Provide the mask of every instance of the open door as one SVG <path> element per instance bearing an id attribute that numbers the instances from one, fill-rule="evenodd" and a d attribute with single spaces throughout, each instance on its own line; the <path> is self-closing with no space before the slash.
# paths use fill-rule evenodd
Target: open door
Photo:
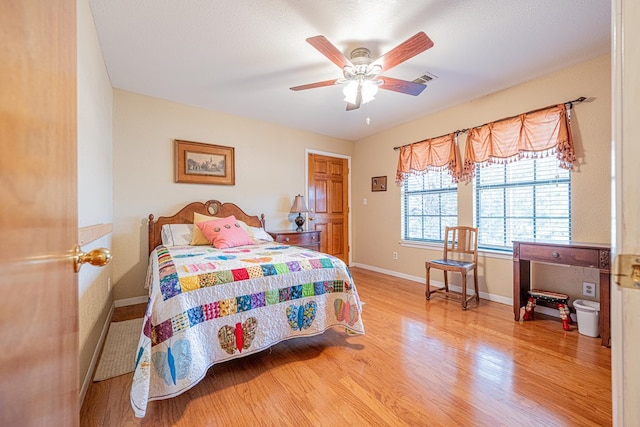
<path id="1" fill-rule="evenodd" d="M 637 79 L 640 74 L 640 52 L 638 42 L 640 38 L 640 4 L 635 0 L 614 0 L 613 51 L 613 145 L 612 157 L 614 161 L 613 179 L 614 187 L 613 195 L 614 221 L 612 241 L 614 260 L 618 261 L 621 256 L 630 255 L 636 264 L 640 258 L 640 221 L 638 215 L 640 208 L 638 164 L 640 157 L 640 147 L 637 136 L 640 132 L 640 86 Z M 613 426 L 640 426 L 640 366 L 639 361 L 640 343 L 640 289 L 632 280 L 623 287 L 616 283 L 624 283 L 616 273 L 622 273 L 632 278 L 631 272 L 615 268 L 611 293 L 612 333 L 612 378 Z"/>
<path id="2" fill-rule="evenodd" d="M 78 332 L 78 297 L 77 276 L 74 272 L 73 250 L 77 240 L 77 171 L 76 139 L 77 133 L 76 90 L 76 0 L 1 0 L 0 5 L 0 86 L 0 141 L 2 148 L 0 159 L 0 266 L 2 270 L 0 308 L 0 426 L 75 426 L 79 425 Z"/>

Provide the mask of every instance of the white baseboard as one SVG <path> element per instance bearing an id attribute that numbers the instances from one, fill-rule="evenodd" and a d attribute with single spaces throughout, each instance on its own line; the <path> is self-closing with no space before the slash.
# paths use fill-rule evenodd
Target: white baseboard
<path id="1" fill-rule="evenodd" d="M 80 406 L 81 408 L 90 384 L 92 380 L 92 376 L 98 361 L 99 354 L 104 344 L 115 308 L 144 303 L 148 303 L 148 297 L 146 296 L 136 297 L 114 301 L 106 318 L 106 322 L 103 326 L 99 340 L 93 354 L 89 368 L 83 381 L 80 391 Z"/>
<path id="2" fill-rule="evenodd" d="M 121 307 L 139 304 L 147 304 L 149 299 L 148 296 L 140 296 L 138 297 L 124 299 L 114 301 L 115 307 Z"/>
<path id="3" fill-rule="evenodd" d="M 409 275 L 402 273 L 377 267 L 359 263 L 353 263 L 352 266 L 357 267 L 400 278 L 420 283 L 423 286 L 425 286 L 425 278 L 422 277 Z M 507 305 L 513 306 L 513 299 L 497 295 L 493 295 L 488 293 L 480 292 L 480 298 Z M 560 318 L 559 310 L 548 307 L 542 306 L 536 306 L 535 312 L 554 317 Z M 453 291 L 460 293 L 461 291 L 461 286 L 449 285 L 449 288 Z M 432 280 L 432 284 L 436 286 L 444 286 L 443 282 Z M 575 313 L 571 313 L 571 317 L 574 322 L 577 321 Z M 468 294 L 470 294 L 468 289 Z"/>
<path id="4" fill-rule="evenodd" d="M 560 318 L 560 315 L 558 309 L 554 309 L 550 307 L 540 306 L 537 305 L 534 310 L 534 313 L 538 313 L 554 317 Z"/>
<path id="5" fill-rule="evenodd" d="M 549 307 L 537 305 L 534 310 L 534 313 L 538 313 L 553 317 L 559 318 L 560 319 L 561 317 L 558 309 L 556 309 Z M 577 323 L 577 318 L 575 313 L 571 313 L 570 315 L 572 320 Z"/>
<path id="6" fill-rule="evenodd" d="M 425 278 L 417 276 L 409 275 L 402 273 L 360 263 L 353 263 L 352 266 L 357 267 L 400 278 L 420 283 L 423 286 L 425 286 Z M 507 305 L 513 305 L 513 299 L 497 295 L 490 294 L 483 292 L 479 293 L 480 298 Z M 460 293 L 462 290 L 461 286 L 453 285 L 449 285 L 450 290 Z M 443 282 L 432 280 L 432 285 L 439 286 L 444 286 Z M 468 287 L 467 291 L 468 295 L 474 293 Z"/>
<path id="7" fill-rule="evenodd" d="M 82 386 L 80 390 L 80 408 L 82 405 L 92 379 L 93 374 L 97 363 L 100 352 L 106 339 L 106 338 L 113 314 L 115 307 L 113 303 L 106 318 L 105 324 L 103 326 L 98 343 L 94 351 L 90 364 L 89 368 L 82 383 Z"/>

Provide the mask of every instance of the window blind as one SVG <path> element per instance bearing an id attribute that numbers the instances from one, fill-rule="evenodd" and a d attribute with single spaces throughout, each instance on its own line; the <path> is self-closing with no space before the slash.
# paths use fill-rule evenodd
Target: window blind
<path id="1" fill-rule="evenodd" d="M 412 241 L 439 242 L 444 241 L 444 230 L 446 226 L 457 226 L 458 211 L 457 202 L 457 185 L 452 182 L 451 175 L 446 171 L 432 171 L 423 175 L 411 175 L 406 178 L 403 185 L 402 198 L 402 239 Z"/>
<path id="2" fill-rule="evenodd" d="M 474 184 L 474 222 L 479 229 L 479 247 L 488 249 L 511 250 L 513 240 L 548 240 L 566 242 L 571 241 L 571 178 L 570 171 L 561 167 L 555 157 L 521 159 L 515 162 L 491 164 L 483 167 L 477 166 Z"/>

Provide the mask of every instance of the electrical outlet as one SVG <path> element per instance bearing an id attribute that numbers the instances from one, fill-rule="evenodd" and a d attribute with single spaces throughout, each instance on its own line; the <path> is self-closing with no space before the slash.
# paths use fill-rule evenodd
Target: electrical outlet
<path id="1" fill-rule="evenodd" d="M 397 252 L 393 252 L 393 259 L 396 260 L 398 259 L 398 254 Z"/>
<path id="2" fill-rule="evenodd" d="M 596 297 L 596 287 L 595 283 L 587 282 L 583 282 L 583 295 L 585 296 L 592 297 Z"/>

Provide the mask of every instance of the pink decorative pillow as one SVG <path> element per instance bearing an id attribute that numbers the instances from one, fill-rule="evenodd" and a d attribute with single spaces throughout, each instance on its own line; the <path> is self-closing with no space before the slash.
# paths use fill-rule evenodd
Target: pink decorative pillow
<path id="1" fill-rule="evenodd" d="M 233 215 L 228 217 L 204 222 L 197 222 L 196 225 L 201 230 L 203 235 L 210 241 L 213 246 L 219 249 L 254 244 L 254 242 L 242 227 L 237 219 Z"/>

